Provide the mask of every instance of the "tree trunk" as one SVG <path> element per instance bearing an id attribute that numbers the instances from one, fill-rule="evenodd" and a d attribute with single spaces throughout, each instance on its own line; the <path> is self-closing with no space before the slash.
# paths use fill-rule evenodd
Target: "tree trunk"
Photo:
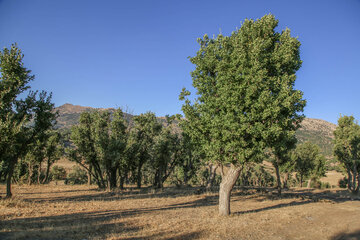
<path id="1" fill-rule="evenodd" d="M 308 183 L 309 184 L 305 187 L 310 188 L 311 186 L 311 178 L 309 178 Z"/>
<path id="2" fill-rule="evenodd" d="M 351 178 L 352 178 L 350 169 L 348 168 L 347 167 L 348 180 L 347 178 L 348 182 L 347 180 L 348 190 L 351 190 Z"/>
<path id="3" fill-rule="evenodd" d="M 42 184 L 44 184 L 48 182 L 49 175 L 51 164 L 49 160 L 47 161 L 47 165 L 44 180 L 43 178 Z"/>
<path id="4" fill-rule="evenodd" d="M 87 181 L 87 185 L 91 185 L 91 179 L 92 181 L 91 176 L 92 166 L 90 165 L 88 170 L 87 171 L 87 176 L 88 180 Z"/>
<path id="5" fill-rule="evenodd" d="M 117 169 L 115 168 L 111 169 L 109 171 L 109 175 L 108 177 L 109 181 L 108 185 L 109 184 L 108 188 L 110 189 L 108 190 L 111 190 L 117 187 L 116 175 Z"/>
<path id="6" fill-rule="evenodd" d="M 142 165 L 141 163 L 138 167 L 137 174 L 137 188 L 141 188 L 142 174 L 141 170 L 142 166 Z"/>
<path id="7" fill-rule="evenodd" d="M 301 189 L 303 185 L 303 177 L 304 176 L 300 175 L 300 185 Z"/>
<path id="8" fill-rule="evenodd" d="M 286 173 L 284 177 L 283 184 L 283 188 L 286 189 L 288 188 L 287 184 L 289 176 L 289 173 Z"/>
<path id="9" fill-rule="evenodd" d="M 353 184 L 352 189 L 354 193 L 356 188 L 356 183 L 357 179 L 356 178 L 357 174 L 357 170 L 355 161 L 354 160 L 353 169 L 353 179 L 352 186 Z"/>
<path id="10" fill-rule="evenodd" d="M 6 198 L 10 198 L 12 197 L 11 186 L 11 182 L 14 170 L 16 160 L 15 162 L 14 160 L 10 162 L 9 166 L 9 170 L 7 174 L 6 183 Z"/>
<path id="11" fill-rule="evenodd" d="M 121 172 L 121 168 L 118 169 L 118 174 L 120 177 L 120 181 L 119 185 L 120 189 L 124 189 L 124 185 L 127 175 L 127 171 L 126 169 L 122 175 Z"/>
<path id="12" fill-rule="evenodd" d="M 31 180 L 33 173 L 33 166 L 29 161 L 28 166 L 28 185 L 31 185 L 32 183 L 32 178 Z"/>
<path id="13" fill-rule="evenodd" d="M 230 169 L 228 170 L 226 174 L 224 174 L 220 185 L 219 196 L 219 214 L 222 216 L 226 216 L 230 215 L 230 198 L 231 192 L 240 174 L 241 169 L 231 165 Z"/>
<path id="14" fill-rule="evenodd" d="M 42 169 L 42 164 L 40 161 L 39 166 L 37 179 L 37 183 L 40 184 L 41 173 Z"/>
<path id="15" fill-rule="evenodd" d="M 277 162 L 274 162 L 273 164 L 275 169 L 277 181 L 277 185 L 278 195 L 281 196 L 281 180 L 280 176 L 279 167 Z M 276 159 L 275 161 L 277 161 Z"/>
<path id="16" fill-rule="evenodd" d="M 358 193 L 360 189 L 360 175 L 358 172 L 357 177 L 357 181 L 358 179 L 357 184 L 356 192 Z"/>
<path id="17" fill-rule="evenodd" d="M 313 179 L 309 178 L 308 183 L 306 187 L 309 188 L 311 187 L 311 180 Z"/>
<path id="18" fill-rule="evenodd" d="M 207 182 L 206 188 L 207 190 L 211 190 L 212 187 L 216 176 L 216 171 L 218 167 L 218 165 L 216 165 L 210 164 L 209 167 L 209 176 Z"/>

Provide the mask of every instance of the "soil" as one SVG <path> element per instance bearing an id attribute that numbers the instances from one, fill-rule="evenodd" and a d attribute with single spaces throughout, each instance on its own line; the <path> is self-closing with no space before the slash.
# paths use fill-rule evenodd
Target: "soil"
<path id="1" fill-rule="evenodd" d="M 281 198 L 277 197 L 275 189 L 238 188 L 233 191 L 231 199 L 231 217 L 218 217 L 218 196 L 216 192 L 210 193 L 203 193 L 200 188 L 175 188 L 169 187 L 159 191 L 148 188 L 138 190 L 129 186 L 126 190 L 109 192 L 100 191 L 93 186 L 72 186 L 51 184 L 43 186 L 13 186 L 14 199 L 0 199 L 0 239 L 183 239 L 360 239 L 360 196 L 351 194 L 342 189 L 321 190 L 307 189 L 293 189 L 285 191 Z M 0 197 L 5 195 L 5 186 L 0 184 Z"/>

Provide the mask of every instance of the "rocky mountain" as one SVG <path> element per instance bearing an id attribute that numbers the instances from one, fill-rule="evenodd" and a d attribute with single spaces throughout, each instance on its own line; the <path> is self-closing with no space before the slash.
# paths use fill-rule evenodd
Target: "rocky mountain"
<path id="1" fill-rule="evenodd" d="M 337 126 L 335 124 L 328 122 L 324 120 L 318 119 L 305 118 L 301 125 L 301 128 L 297 132 L 297 137 L 299 142 L 311 141 L 312 142 L 319 145 L 323 154 L 330 157 L 332 156 L 332 141 L 334 137 L 333 132 Z M 59 112 L 59 116 L 57 120 L 57 127 L 61 129 L 70 129 L 73 125 L 77 124 L 81 113 L 85 111 L 90 111 L 96 108 L 86 107 L 80 106 L 67 103 L 55 109 Z M 107 110 L 114 111 L 114 108 L 97 108 L 97 110 Z M 127 118 L 131 118 L 133 115 L 127 114 L 126 115 Z M 164 121 L 164 117 L 159 117 L 159 121 Z"/>

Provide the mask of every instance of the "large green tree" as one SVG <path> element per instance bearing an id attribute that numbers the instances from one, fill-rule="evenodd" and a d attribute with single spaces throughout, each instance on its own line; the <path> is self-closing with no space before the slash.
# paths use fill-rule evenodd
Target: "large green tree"
<path id="1" fill-rule="evenodd" d="M 334 133 L 335 138 L 334 141 L 334 154 L 338 161 L 343 165 L 347 172 L 348 177 L 348 189 L 354 192 L 359 192 L 360 184 L 360 127 L 355 120 L 353 116 L 343 116 L 338 119 L 338 125 Z"/>
<path id="2" fill-rule="evenodd" d="M 54 105 L 51 101 L 51 95 L 43 91 L 41 93 L 30 91 L 24 99 L 20 99 L 19 95 L 23 93 L 30 88 L 29 84 L 34 78 L 30 71 L 24 67 L 23 60 L 23 55 L 20 49 L 16 45 L 12 45 L 10 49 L 4 48 L 0 55 L 0 164 L 0 176 L 6 178 L 7 188 L 6 196 L 11 198 L 11 181 L 13 176 L 14 170 L 19 158 L 23 157 L 28 152 L 30 145 L 35 141 L 42 140 L 43 133 L 51 129 L 56 119 L 57 114 L 54 110 Z"/>
<path id="3" fill-rule="evenodd" d="M 201 49 L 190 60 L 196 67 L 192 73 L 193 85 L 197 90 L 197 98 L 192 102 L 187 98 L 182 108 L 189 127 L 202 146 L 208 158 L 222 166 L 227 166 L 222 173 L 219 196 L 219 215 L 230 215 L 230 197 L 231 191 L 244 165 L 249 162 L 262 162 L 264 150 L 269 144 L 271 138 L 275 139 L 283 129 L 280 125 L 289 122 L 293 123 L 297 116 L 297 112 L 301 112 L 305 101 L 301 100 L 302 93 L 293 89 L 296 77 L 295 72 L 302 66 L 299 54 L 300 41 L 290 35 L 290 30 L 286 29 L 280 33 L 275 31 L 278 22 L 273 15 L 267 15 L 256 21 L 246 19 L 240 28 L 227 37 L 220 34 L 212 40 L 206 35 L 198 41 Z M 179 98 L 183 100 L 191 93 L 184 88 Z"/>

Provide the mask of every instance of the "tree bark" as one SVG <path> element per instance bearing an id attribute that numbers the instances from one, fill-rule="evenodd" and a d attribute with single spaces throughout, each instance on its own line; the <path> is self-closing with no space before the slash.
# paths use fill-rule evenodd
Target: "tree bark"
<path id="1" fill-rule="evenodd" d="M 311 183 L 312 179 L 310 177 L 307 184 L 307 188 L 310 188 L 311 187 Z"/>
<path id="2" fill-rule="evenodd" d="M 141 188 L 142 173 L 141 171 L 142 165 L 141 163 L 138 167 L 137 174 L 137 188 Z"/>
<path id="3" fill-rule="evenodd" d="M 354 193 L 356 189 L 356 184 L 357 178 L 356 180 L 357 172 L 356 163 L 354 160 L 353 167 L 353 181 L 352 185 L 353 183 L 352 189 Z"/>
<path id="4" fill-rule="evenodd" d="M 88 180 L 87 181 L 87 185 L 91 185 L 91 179 L 92 181 L 91 176 L 92 166 L 90 165 L 88 170 L 87 171 L 87 176 Z"/>
<path id="5" fill-rule="evenodd" d="M 230 169 L 228 170 L 226 174 L 224 174 L 220 185 L 219 196 L 219 214 L 222 216 L 226 216 L 230 215 L 230 198 L 231 192 L 240 174 L 241 170 L 241 168 L 231 165 Z"/>
<path id="6" fill-rule="evenodd" d="M 15 160 L 11 161 L 11 162 L 9 166 L 9 170 L 7 174 L 6 183 L 6 198 L 10 198 L 12 197 L 11 186 L 11 182 L 14 170 L 16 160 L 14 161 Z"/>
<path id="7" fill-rule="evenodd" d="M 277 185 L 278 195 L 281 196 L 281 181 L 279 167 L 277 162 L 274 162 L 273 164 L 275 169 L 277 181 Z M 277 160 L 278 159 L 274 160 L 277 161 Z"/>
<path id="8" fill-rule="evenodd" d="M 39 162 L 39 166 L 37 180 L 37 184 L 40 184 L 41 173 L 42 169 L 42 164 L 43 163 Z"/>
<path id="9" fill-rule="evenodd" d="M 286 173 L 284 177 L 283 184 L 283 188 L 286 189 L 288 188 L 287 184 L 289 176 L 289 173 Z"/>
<path id="10" fill-rule="evenodd" d="M 107 172 L 108 188 L 109 191 L 115 188 L 116 188 L 116 171 L 117 169 L 115 168 L 111 168 L 113 169 L 109 169 Z"/>
<path id="11" fill-rule="evenodd" d="M 42 184 L 44 184 L 48 182 L 49 175 L 51 164 L 49 160 L 47 161 L 47 165 L 44 180 L 43 178 Z"/>
<path id="12" fill-rule="evenodd" d="M 347 180 L 348 190 L 351 190 L 351 178 L 352 178 L 350 169 L 348 168 L 347 167 L 348 180 L 347 178 L 348 182 Z"/>
<path id="13" fill-rule="evenodd" d="M 32 183 L 32 178 L 31 180 L 33 173 L 33 167 L 31 163 L 29 161 L 28 166 L 28 185 L 31 185 Z"/>

